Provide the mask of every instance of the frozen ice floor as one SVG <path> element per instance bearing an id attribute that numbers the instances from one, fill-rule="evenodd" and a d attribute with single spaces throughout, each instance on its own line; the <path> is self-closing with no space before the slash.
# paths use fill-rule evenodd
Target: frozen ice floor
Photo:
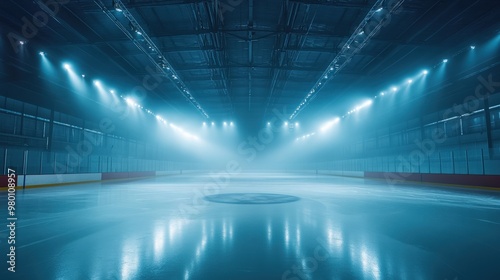
<path id="1" fill-rule="evenodd" d="M 221 178 L 218 188 L 209 174 L 194 174 L 102 183 L 31 189 L 17 192 L 16 273 L 7 272 L 7 228 L 2 226 L 0 232 L 2 263 L 1 279 L 201 279 L 205 280 L 314 279 L 500 279 L 500 192 L 480 191 L 456 188 L 403 185 L 391 187 L 380 181 L 301 174 L 256 174 L 233 175 L 226 184 Z M 2 203 L 1 220 L 7 225 L 6 192 L 0 194 Z"/>

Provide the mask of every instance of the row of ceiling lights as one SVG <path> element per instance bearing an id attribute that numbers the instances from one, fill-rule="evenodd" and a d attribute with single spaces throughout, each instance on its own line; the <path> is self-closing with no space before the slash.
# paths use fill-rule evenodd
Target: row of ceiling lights
<path id="1" fill-rule="evenodd" d="M 374 101 L 374 99 L 381 98 L 385 96 L 390 93 L 396 94 L 400 90 L 400 86 L 390 86 L 390 90 L 382 91 L 372 99 L 368 99 L 358 106 L 353 109 L 349 111 L 341 117 L 337 117 L 332 120 L 325 123 L 320 129 L 321 132 L 325 132 L 332 128 L 335 124 L 340 123 L 341 119 L 347 118 L 348 116 L 357 112 L 372 105 Z M 316 134 L 316 132 L 312 132 L 314 133 L 307 134 L 300 137 L 296 138 L 296 140 L 303 140 L 307 139 Z M 421 71 L 419 77 L 423 77 L 427 76 L 430 72 L 430 71 L 426 69 Z M 410 78 L 403 83 L 409 86 L 414 83 L 414 79 Z M 441 61 L 442 64 L 447 64 L 450 60 L 446 58 Z M 473 51 L 476 49 L 476 45 L 470 45 L 470 50 Z"/>
<path id="2" fill-rule="evenodd" d="M 374 36 L 379 27 L 383 25 L 383 21 L 378 21 L 375 26 L 371 26 L 369 33 L 365 31 L 374 18 L 384 10 L 383 4 L 383 0 L 378 0 L 372 7 L 370 10 L 336 56 L 323 73 L 321 77 L 314 85 L 294 111 L 288 118 L 292 120 L 308 105 L 328 81 L 335 75 L 345 67 L 350 60 L 357 52 L 351 49 L 351 45 L 357 43 L 357 51 L 358 51 L 367 44 L 365 43 Z M 392 7 L 388 8 L 387 13 L 392 13 L 404 0 L 397 3 L 393 3 Z"/>
<path id="3" fill-rule="evenodd" d="M 140 104 L 131 97 L 121 95 L 117 95 L 117 92 L 113 89 L 105 90 L 103 83 L 99 80 L 96 79 L 92 81 L 93 85 L 101 91 L 99 92 L 104 92 L 113 96 L 114 97 L 119 97 L 128 106 L 142 111 L 149 115 L 153 116 L 159 123 L 168 126 L 178 133 L 186 138 L 196 140 L 200 140 L 197 136 L 186 131 L 181 127 L 169 122 L 160 115 L 155 113 L 151 110 L 146 108 Z M 62 66 L 65 71 L 70 72 L 75 74 L 72 66 L 68 63 L 63 63 Z M 42 51 L 38 54 L 44 58 L 47 54 Z M 83 78 L 87 76 L 84 74 L 79 75 Z"/>
<path id="4" fill-rule="evenodd" d="M 141 37 L 145 43 L 146 48 L 140 47 L 139 48 L 146 52 L 149 51 L 154 54 L 149 54 L 153 63 L 157 66 L 159 71 L 163 73 L 168 79 L 170 79 L 177 88 L 186 99 L 190 103 L 206 118 L 209 119 L 210 117 L 194 97 L 187 87 L 176 72 L 171 65 L 161 53 L 159 49 L 150 38 L 134 17 L 127 9 L 121 0 L 112 0 L 112 6 L 114 10 L 122 14 L 129 22 L 129 27 L 131 31 Z M 105 5 L 100 0 L 99 3 L 104 12 L 108 14 L 108 17 L 114 16 L 107 10 Z M 115 22 L 115 24 L 121 26 L 121 23 Z M 133 40 L 134 43 L 138 41 Z"/>

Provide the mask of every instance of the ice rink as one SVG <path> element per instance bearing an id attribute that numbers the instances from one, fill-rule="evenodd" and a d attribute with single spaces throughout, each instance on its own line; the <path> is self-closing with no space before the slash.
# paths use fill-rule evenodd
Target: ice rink
<path id="1" fill-rule="evenodd" d="M 211 174 L 189 174 L 133 180 L 18 190 L 17 197 L 16 273 L 8 273 L 6 262 L 8 230 L 4 225 L 0 231 L 3 266 L 0 279 L 202 279 L 206 280 L 309 279 L 500 279 L 500 192 L 422 185 L 387 185 L 384 181 L 306 174 L 268 173 L 247 173 L 227 177 Z M 1 192 L 2 205 L 6 205 L 6 192 Z M 2 211 L 1 220 L 6 221 L 6 211 Z"/>

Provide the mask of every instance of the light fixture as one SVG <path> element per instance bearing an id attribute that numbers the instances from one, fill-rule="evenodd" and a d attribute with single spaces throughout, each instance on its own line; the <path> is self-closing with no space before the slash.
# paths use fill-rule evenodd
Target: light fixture
<path id="1" fill-rule="evenodd" d="M 99 80 L 94 80 L 93 83 L 94 85 L 99 87 L 100 85 L 101 87 L 101 84 Z"/>
<path id="2" fill-rule="evenodd" d="M 443 59 L 443 63 L 446 63 L 450 60 L 447 59 Z"/>
<path id="3" fill-rule="evenodd" d="M 231 120 L 230 125 L 231 126 L 235 125 L 234 124 Z"/>
<path id="4" fill-rule="evenodd" d="M 135 103 L 131 98 L 127 97 L 126 96 L 125 100 L 128 105 L 133 106 L 135 105 Z"/>
<path id="5" fill-rule="evenodd" d="M 408 84 L 412 84 L 413 82 L 413 80 L 412 79 L 408 79 L 407 82 Z"/>
<path id="6" fill-rule="evenodd" d="M 299 122 L 295 122 L 295 125 L 296 127 L 299 126 Z"/>
<path id="7" fill-rule="evenodd" d="M 122 12 L 123 11 L 121 7 L 120 8 L 120 4 L 114 1 L 112 1 L 112 5 L 114 9 L 118 12 Z"/>
<path id="8" fill-rule="evenodd" d="M 267 122 L 267 126 L 270 126 L 272 124 L 269 122 Z"/>
<path id="9" fill-rule="evenodd" d="M 64 69 L 69 71 L 71 68 L 71 67 L 68 63 L 64 63 L 63 66 Z"/>
<path id="10" fill-rule="evenodd" d="M 113 90 L 108 91 L 112 94 L 115 94 L 115 91 Z"/>
<path id="11" fill-rule="evenodd" d="M 143 35 L 142 34 L 138 28 L 131 22 L 129 22 L 129 26 L 131 30 L 132 31 L 139 35 Z"/>
<path id="12" fill-rule="evenodd" d="M 40 50 L 39 55 L 44 56 L 45 56 L 46 53 L 42 51 L 41 52 Z"/>
<path id="13" fill-rule="evenodd" d="M 430 72 L 427 70 L 423 70 L 422 73 L 424 75 L 426 75 Z"/>
<path id="14" fill-rule="evenodd" d="M 377 12 L 381 12 L 383 9 L 383 7 L 380 7 L 380 8 L 375 11 Z"/>
<path id="15" fill-rule="evenodd" d="M 210 125 L 215 126 L 215 123 L 213 122 L 210 123 L 212 124 Z"/>
<path id="16" fill-rule="evenodd" d="M 385 95 L 385 92 L 381 92 L 380 95 L 383 96 Z"/>
<path id="17" fill-rule="evenodd" d="M 87 76 L 85 74 L 81 74 L 81 77 L 84 78 Z"/>
<path id="18" fill-rule="evenodd" d="M 203 126 L 206 126 L 207 125 L 206 122 L 203 122 Z"/>
<path id="19" fill-rule="evenodd" d="M 392 87 L 392 91 L 395 92 L 399 91 L 398 90 L 398 87 Z"/>
<path id="20" fill-rule="evenodd" d="M 474 45 L 472 45 L 470 46 L 471 50 L 473 50 L 477 47 Z"/>
<path id="21" fill-rule="evenodd" d="M 19 41 L 20 46 L 21 45 L 23 45 L 27 42 L 23 41 Z"/>

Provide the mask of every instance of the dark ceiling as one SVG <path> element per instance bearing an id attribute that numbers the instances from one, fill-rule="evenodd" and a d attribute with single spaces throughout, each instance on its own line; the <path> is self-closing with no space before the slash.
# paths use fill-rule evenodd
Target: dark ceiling
<path id="1" fill-rule="evenodd" d="M 42 89 L 48 83 L 40 77 L 40 68 L 33 62 L 37 52 L 43 50 L 58 62 L 69 60 L 89 76 L 99 77 L 121 92 L 132 92 L 134 87 L 149 88 L 141 99 L 142 104 L 157 111 L 205 119 L 204 111 L 212 121 L 233 120 L 250 125 L 264 122 L 272 115 L 272 109 L 286 107 L 290 115 L 320 79 L 334 59 L 342 54 L 343 48 L 369 12 L 379 8 L 378 3 L 388 11 L 390 3 L 402 3 L 401 7 L 394 11 L 380 29 L 336 74 L 331 76 L 322 88 L 296 117 L 305 119 L 345 111 L 349 98 L 371 96 L 405 73 L 410 73 L 439 61 L 443 55 L 452 54 L 475 42 L 485 41 L 499 29 L 500 5 L 497 0 L 451 0 L 447 1 L 427 0 L 386 1 L 360 0 L 122 0 L 123 11 L 116 11 L 112 0 L 39 0 L 29 1 L 5 0 L 0 4 L 2 65 L 0 75 L 5 94 L 38 104 L 46 104 L 78 114 L 78 105 L 59 90 L 49 93 Z M 17 46 L 11 34 L 23 35 L 29 37 L 23 46 Z M 53 89 L 66 88 L 54 78 Z M 127 10 L 137 22 L 133 24 L 126 14 Z M 133 31 L 139 28 L 145 33 L 140 35 Z M 48 14 L 47 7 L 54 12 L 45 18 Z M 149 38 L 157 51 L 152 50 Z M 153 72 L 157 79 L 150 79 Z M 172 73 L 176 74 L 177 80 L 172 78 Z M 175 73 L 166 71 L 167 66 Z M 36 25 L 27 26 L 26 21 Z"/>

